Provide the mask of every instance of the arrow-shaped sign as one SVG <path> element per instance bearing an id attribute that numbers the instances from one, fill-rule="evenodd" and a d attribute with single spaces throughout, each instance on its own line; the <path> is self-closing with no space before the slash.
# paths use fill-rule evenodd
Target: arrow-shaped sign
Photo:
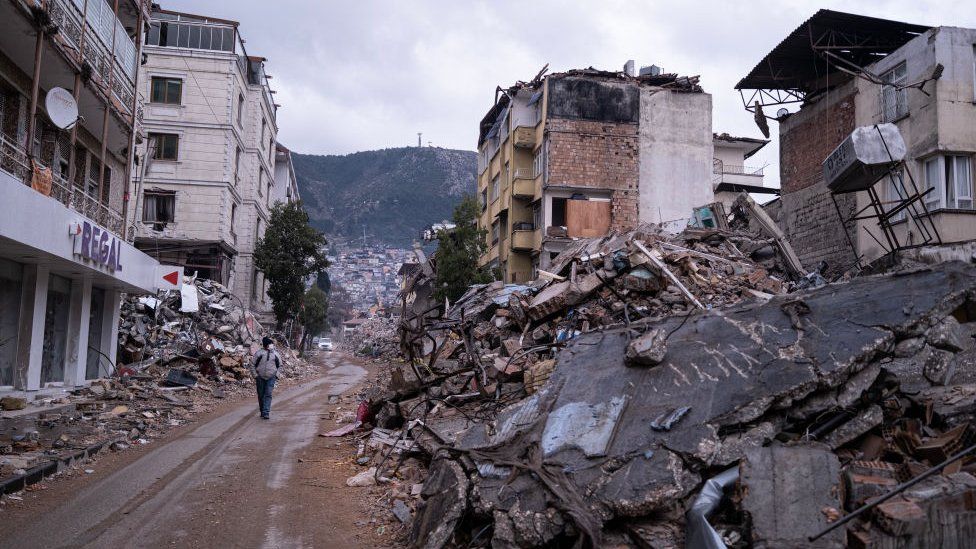
<path id="1" fill-rule="evenodd" d="M 179 278 L 179 271 L 174 271 L 170 273 L 163 276 L 162 278 L 166 281 L 175 286 L 178 282 Z"/>

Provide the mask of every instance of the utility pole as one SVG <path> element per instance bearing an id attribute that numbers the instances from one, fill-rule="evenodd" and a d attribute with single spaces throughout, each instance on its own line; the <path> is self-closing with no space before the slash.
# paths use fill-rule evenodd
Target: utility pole
<path id="1" fill-rule="evenodd" d="M 418 148 L 421 147 L 422 147 L 422 132 L 419 132 L 417 133 L 418 137 Z"/>

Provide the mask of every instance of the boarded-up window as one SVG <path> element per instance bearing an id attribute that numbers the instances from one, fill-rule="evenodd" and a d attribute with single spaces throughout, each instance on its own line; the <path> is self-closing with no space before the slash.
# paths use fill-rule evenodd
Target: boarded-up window
<path id="1" fill-rule="evenodd" d="M 605 235 L 610 230 L 610 223 L 611 203 L 604 201 L 582 200 L 566 200 L 566 224 L 569 237 L 596 237 Z"/>

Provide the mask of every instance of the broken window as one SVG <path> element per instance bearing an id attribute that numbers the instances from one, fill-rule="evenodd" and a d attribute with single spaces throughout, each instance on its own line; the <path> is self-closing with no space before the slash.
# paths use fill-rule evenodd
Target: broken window
<path id="1" fill-rule="evenodd" d="M 567 198 L 552 198 L 552 219 L 551 226 L 566 226 L 566 208 Z"/>
<path id="2" fill-rule="evenodd" d="M 971 157 L 960 155 L 939 155 L 926 160 L 924 164 L 924 169 L 926 188 L 931 190 L 925 196 L 926 206 L 931 210 L 943 208 L 974 210 L 972 180 Z"/>
<path id="3" fill-rule="evenodd" d="M 143 222 L 155 224 L 160 224 L 171 223 L 175 221 L 175 192 L 171 191 L 147 191 L 144 193 L 143 210 Z"/>
<path id="4" fill-rule="evenodd" d="M 182 79 L 159 77 L 152 77 L 151 82 L 151 102 L 155 103 L 170 104 L 177 105 L 181 104 L 182 90 Z"/>
<path id="5" fill-rule="evenodd" d="M 883 122 L 892 122 L 901 118 L 908 114 L 907 88 L 898 88 L 907 83 L 907 76 L 906 63 L 903 61 L 882 75 L 882 80 L 887 83 L 882 86 L 882 114 Z"/>
<path id="6" fill-rule="evenodd" d="M 179 135 L 175 134 L 159 133 L 149 133 L 150 139 L 155 141 L 155 148 L 153 154 L 153 160 L 169 160 L 174 161 L 178 159 Z"/>

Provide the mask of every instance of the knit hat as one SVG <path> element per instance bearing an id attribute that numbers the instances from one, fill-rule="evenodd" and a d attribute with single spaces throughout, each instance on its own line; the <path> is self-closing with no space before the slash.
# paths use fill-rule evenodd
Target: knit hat
<path id="1" fill-rule="evenodd" d="M 262 340 L 262 346 L 266 348 L 267 347 L 273 343 L 273 340 L 269 337 L 264 337 Z"/>

